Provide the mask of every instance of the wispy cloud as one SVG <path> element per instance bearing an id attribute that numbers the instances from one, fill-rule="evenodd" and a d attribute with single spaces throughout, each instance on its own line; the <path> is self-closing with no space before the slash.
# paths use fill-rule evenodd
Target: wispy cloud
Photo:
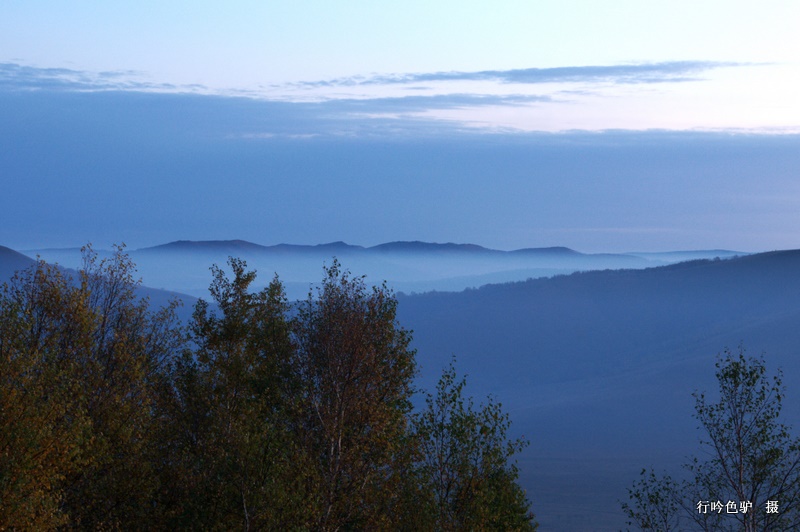
<path id="1" fill-rule="evenodd" d="M 729 62 L 683 61 L 618 65 L 379 75 L 306 82 L 259 88 L 215 89 L 201 85 L 180 85 L 152 82 L 144 72 L 126 71 L 91 72 L 64 68 L 41 68 L 13 63 L 0 63 L 0 92 L 61 94 L 94 93 L 114 98 L 129 93 L 199 97 L 192 109 L 228 108 L 233 115 L 221 114 L 215 128 L 235 115 L 241 122 L 230 125 L 226 135 L 259 138 L 287 135 L 296 138 L 325 134 L 360 135 L 412 133 L 526 131 L 552 131 L 628 129 L 690 129 L 771 132 L 797 132 L 795 114 L 750 118 L 740 113 L 752 100 L 752 89 L 736 90 L 742 84 L 731 81 L 752 79 L 743 67 L 764 66 Z M 696 93 L 685 82 L 695 80 L 706 84 Z M 732 71 L 719 74 L 712 71 L 721 69 Z M 266 117 L 256 125 L 257 117 Z"/>
<path id="2" fill-rule="evenodd" d="M 598 82 L 628 84 L 700 81 L 709 72 L 715 69 L 752 66 L 746 63 L 698 61 L 674 61 L 670 62 L 591 66 L 570 66 L 550 68 L 533 68 L 502 70 L 425 72 L 419 73 L 380 74 L 298 82 L 273 87 L 322 88 L 412 85 L 421 83 L 458 82 L 487 82 L 507 84 L 579 83 Z M 0 63 L 0 88 L 67 90 L 130 90 L 176 92 L 206 92 L 211 90 L 199 84 L 179 85 L 149 81 L 144 73 L 130 70 L 95 72 L 62 68 L 42 68 L 14 63 Z M 253 95 L 254 91 L 235 91 L 242 95 Z M 414 86 L 407 89 L 424 90 L 434 88 Z"/>
<path id="3" fill-rule="evenodd" d="M 497 95 L 498 91 L 485 90 L 491 94 L 467 94 L 463 90 L 454 94 L 440 84 L 448 82 L 486 82 L 499 85 L 517 84 L 522 85 L 553 83 L 612 83 L 616 84 L 671 83 L 703 80 L 705 74 L 716 69 L 746 66 L 753 66 L 745 63 L 697 61 L 668 62 L 597 66 L 569 66 L 565 67 L 475 71 L 471 72 L 453 71 L 372 75 L 290 83 L 271 86 L 280 93 L 279 99 L 294 99 L 291 95 L 292 89 L 325 89 L 386 86 L 402 88 L 402 90 L 427 91 L 428 95 L 385 99 L 383 95 L 363 94 L 356 98 L 351 94 L 336 95 L 329 92 L 318 96 L 319 100 L 334 99 L 352 102 L 352 106 L 367 105 L 364 100 L 373 100 L 408 109 L 415 106 L 422 107 L 450 108 L 465 105 L 518 104 L 546 100 L 547 96 L 515 95 Z M 199 84 L 179 85 L 149 81 L 145 73 L 127 70 L 95 72 L 62 68 L 43 68 L 13 63 L 0 63 L 0 89 L 17 90 L 107 91 L 112 90 L 159 92 L 199 93 L 272 99 L 267 93 L 252 89 L 214 90 Z M 421 88 L 420 83 L 430 84 Z"/>
<path id="4" fill-rule="evenodd" d="M 747 64 L 730 62 L 688 61 L 667 62 L 597 66 L 573 66 L 550 68 L 536 68 L 501 70 L 490 70 L 466 72 L 462 71 L 448 71 L 424 73 L 390 74 L 350 77 L 316 81 L 301 82 L 295 85 L 305 87 L 346 87 L 370 85 L 388 85 L 453 81 L 487 81 L 503 83 L 535 84 L 561 82 L 606 82 L 630 84 L 635 83 L 653 83 L 695 81 L 701 79 L 704 73 L 716 69 L 743 66 Z"/>
<path id="5" fill-rule="evenodd" d="M 138 91 L 161 92 L 201 92 L 206 89 L 200 85 L 177 85 L 166 83 L 155 83 L 146 80 L 144 73 L 133 71 L 111 71 L 95 72 L 62 68 L 43 68 L 13 63 L 0 63 L 0 89 L 9 90 L 91 91 Z"/>
<path id="6" fill-rule="evenodd" d="M 270 138 L 276 135 L 303 138 L 323 133 L 354 134 L 366 134 L 373 131 L 393 131 L 450 130 L 464 128 L 458 121 L 436 119 L 428 114 L 432 112 L 485 108 L 493 106 L 522 106 L 553 101 L 551 96 L 526 94 L 480 94 L 460 92 L 450 93 L 393 91 L 395 95 L 387 96 L 385 92 L 374 94 L 325 94 L 310 100 L 283 95 L 276 99 L 255 92 L 239 90 L 227 91 L 214 91 L 199 85 L 184 86 L 152 83 L 145 80 L 142 73 L 130 71 L 93 72 L 61 68 L 41 68 L 13 63 L 0 63 L 0 91 L 46 92 L 51 93 L 91 92 L 108 94 L 144 92 L 154 94 L 202 94 L 211 98 L 206 100 L 206 109 L 214 109 L 221 105 L 227 105 L 228 112 L 237 116 L 241 106 L 249 110 L 241 116 L 259 116 L 266 112 L 271 118 L 268 131 L 263 132 L 264 123 L 256 127 L 257 132 L 248 132 L 240 136 L 254 138 Z M 251 120 L 242 120 L 242 123 L 249 124 Z"/>
<path id="7" fill-rule="evenodd" d="M 503 105 L 512 106 L 527 105 L 538 102 L 550 102 L 554 100 L 549 96 L 531 95 L 495 95 L 457 93 L 453 94 L 418 95 L 394 97 L 350 99 L 342 99 L 327 101 L 326 105 L 330 107 L 334 106 L 339 112 L 360 113 L 404 113 L 423 112 L 438 109 L 438 110 Z"/>

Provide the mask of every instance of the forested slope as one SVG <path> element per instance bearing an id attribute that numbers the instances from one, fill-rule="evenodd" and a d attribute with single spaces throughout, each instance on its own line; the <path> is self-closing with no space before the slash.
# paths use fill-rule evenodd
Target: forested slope
<path id="1" fill-rule="evenodd" d="M 544 528 L 560 523 L 579 530 L 590 525 L 613 531 L 623 526 L 617 503 L 643 464 L 677 466 L 697 445 L 691 393 L 698 389 L 714 389 L 714 358 L 726 347 L 736 348 L 740 344 L 755 354 L 764 352 L 770 368 L 783 369 L 788 390 L 800 390 L 800 251 L 781 251 L 723 260 L 701 260 L 642 270 L 597 271 L 484 287 L 459 293 L 434 293 L 400 297 L 399 320 L 414 331 L 414 345 L 419 349 L 423 383 L 455 354 L 478 394 L 493 393 L 511 410 L 517 430 L 533 442 L 523 454 L 522 481 L 535 505 Z M 796 402 L 785 405 L 786 421 L 799 425 L 800 413 Z"/>

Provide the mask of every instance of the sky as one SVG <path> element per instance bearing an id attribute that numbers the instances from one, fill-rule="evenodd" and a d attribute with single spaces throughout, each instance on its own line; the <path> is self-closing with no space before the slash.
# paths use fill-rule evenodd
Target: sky
<path id="1" fill-rule="evenodd" d="M 606 251 L 722 248 L 749 251 L 798 247 L 800 144 L 800 38 L 795 35 L 800 5 L 794 2 L 617 0 L 603 3 L 585 0 L 480 2 L 470 1 L 121 2 L 9 0 L 0 6 L 0 222 L 0 244 L 21 249 L 125 242 L 136 248 L 173 240 L 242 238 L 264 244 L 344 241 L 365 246 L 395 240 L 471 242 L 500 249 L 564 245 L 584 251 Z"/>

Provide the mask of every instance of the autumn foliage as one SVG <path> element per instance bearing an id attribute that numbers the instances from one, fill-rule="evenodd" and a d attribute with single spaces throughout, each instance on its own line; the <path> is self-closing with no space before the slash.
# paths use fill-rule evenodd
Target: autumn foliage
<path id="1" fill-rule="evenodd" d="M 411 402 L 416 365 L 410 334 L 395 321 L 397 301 L 386 287 L 372 288 L 334 262 L 307 301 L 291 306 L 277 277 L 261 291 L 252 289 L 255 276 L 240 259 L 229 260 L 230 277 L 220 268 L 212 267 L 211 302 L 200 301 L 186 327 L 177 320 L 174 305 L 154 312 L 138 294 L 134 268 L 121 247 L 103 261 L 87 247 L 83 267 L 73 274 L 42 262 L 16 276 L 0 290 L 0 530 L 97 529 L 393 530 L 532 529 L 536 528 L 511 458 L 526 442 L 507 440 L 508 418 L 493 401 L 477 410 L 461 397 L 463 383 L 456 383 L 454 369 L 446 371 L 436 397 L 428 397 L 427 410 L 414 413 Z M 449 460 L 442 462 L 443 441 Z"/>

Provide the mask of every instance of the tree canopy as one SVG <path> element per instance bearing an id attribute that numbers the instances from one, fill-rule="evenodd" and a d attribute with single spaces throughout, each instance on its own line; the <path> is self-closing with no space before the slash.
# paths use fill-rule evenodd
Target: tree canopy
<path id="1" fill-rule="evenodd" d="M 726 350 L 716 363 L 716 375 L 719 386 L 718 398 L 714 399 L 703 392 L 695 393 L 695 416 L 706 434 L 700 439 L 704 452 L 684 465 L 686 480 L 676 480 L 668 475 L 658 476 L 652 471 L 643 470 L 640 478 L 629 491 L 630 503 L 624 503 L 623 508 L 629 519 L 629 524 L 643 530 L 684 530 L 692 527 L 702 530 L 790 530 L 800 528 L 800 438 L 793 436 L 789 427 L 779 421 L 784 391 L 780 371 L 772 377 L 768 377 L 764 358 L 747 357 L 742 347 L 736 354 Z"/>
<path id="2" fill-rule="evenodd" d="M 253 288 L 256 276 L 243 261 L 231 258 L 227 270 L 212 266 L 211 302 L 199 301 L 186 327 L 175 318 L 175 304 L 155 311 L 139 294 L 134 268 L 121 246 L 105 261 L 86 247 L 83 267 L 75 274 L 42 262 L 16 276 L 0 290 L 0 529 L 84 528 L 298 530 L 391 529 L 423 530 L 485 528 L 528 529 L 535 527 L 511 457 L 525 444 L 505 438 L 510 419 L 493 400 L 477 411 L 462 397 L 463 381 L 456 383 L 453 367 L 444 373 L 435 399 L 428 395 L 427 410 L 416 413 L 411 409 L 416 362 L 410 334 L 396 320 L 397 299 L 385 286 L 371 287 L 335 262 L 325 269 L 323 281 L 304 303 L 290 304 L 277 277 L 260 291 Z M 453 459 L 443 463 L 435 441 L 446 441 Z M 443 470 L 454 488 L 447 492 L 441 483 Z"/>

